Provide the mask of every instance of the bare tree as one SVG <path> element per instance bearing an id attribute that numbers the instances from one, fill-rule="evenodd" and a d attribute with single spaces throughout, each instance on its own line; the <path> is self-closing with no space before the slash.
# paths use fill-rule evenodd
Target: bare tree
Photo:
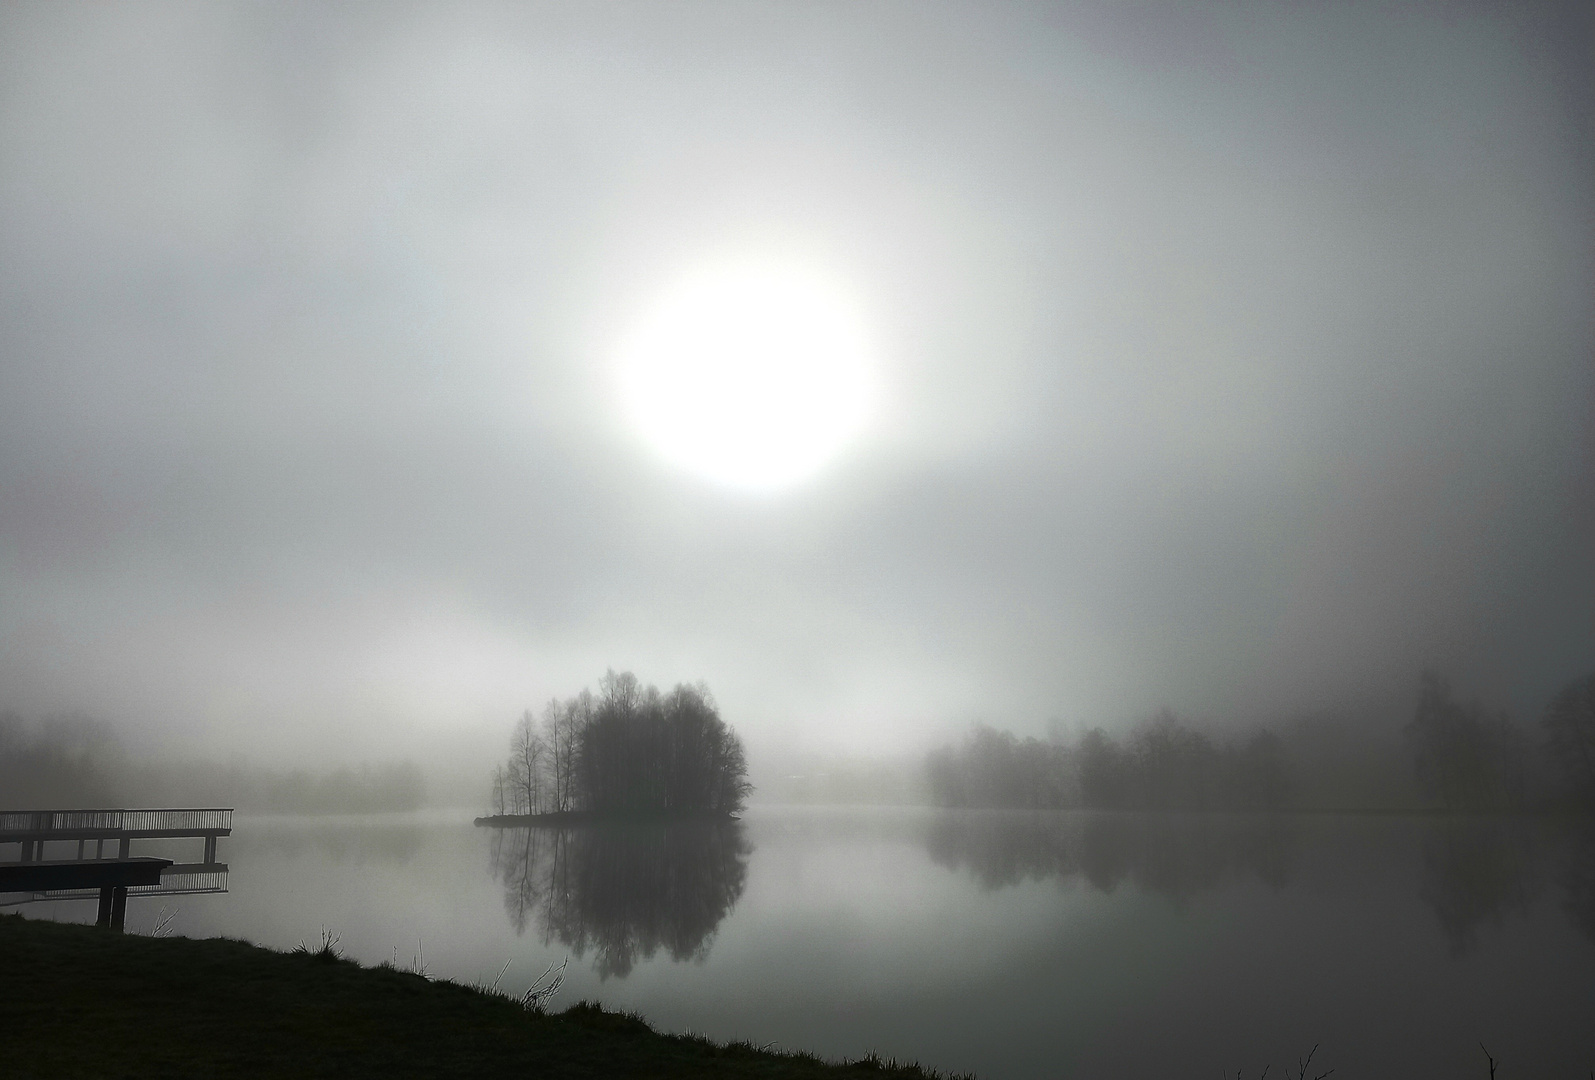
<path id="1" fill-rule="evenodd" d="M 597 696 L 585 690 L 567 701 L 550 700 L 538 726 L 528 710 L 515 727 L 510 758 L 494 788 L 503 787 L 514 813 L 565 812 L 578 809 L 606 812 L 710 812 L 730 815 L 740 810 L 751 788 L 746 779 L 746 756 L 740 740 L 720 716 L 706 685 L 679 685 L 666 696 L 653 686 L 644 686 L 629 672 L 617 674 L 611 669 L 600 682 Z"/>
<path id="2" fill-rule="evenodd" d="M 511 754 L 508 769 L 517 813 L 534 814 L 541 812 L 542 806 L 546 745 L 530 710 L 526 710 L 515 727 L 511 742 Z"/>
<path id="3" fill-rule="evenodd" d="M 507 771 L 504 765 L 500 765 L 494 769 L 491 796 L 491 802 L 497 815 L 502 816 L 506 814 L 507 788 Z"/>
<path id="4" fill-rule="evenodd" d="M 543 732 L 547 747 L 552 809 L 557 812 L 567 812 L 575 808 L 575 756 L 580 729 L 593 710 L 591 694 L 585 689 L 579 696 L 563 702 L 553 698 L 544 709 Z"/>

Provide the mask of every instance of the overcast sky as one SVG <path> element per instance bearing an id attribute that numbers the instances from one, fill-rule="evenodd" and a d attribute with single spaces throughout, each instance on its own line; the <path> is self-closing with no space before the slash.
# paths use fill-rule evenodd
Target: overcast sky
<path id="1" fill-rule="evenodd" d="M 976 718 L 1039 733 L 1050 719 L 1121 727 L 1163 706 L 1212 722 L 1409 708 L 1425 663 L 1530 720 L 1565 680 L 1595 667 L 1595 143 L 1589 12 L 1498 3 L 604 4 L 6 4 L 0 8 L 0 708 L 89 711 L 142 738 L 216 752 L 373 759 L 507 729 L 519 710 L 591 684 L 611 665 L 662 684 L 705 678 L 748 744 L 875 751 L 927 745 Z M 624 328 L 688 266 L 725 257 L 816 267 L 846 290 L 868 331 L 881 389 L 864 432 L 807 482 L 749 494 L 684 474 L 644 443 L 617 402 L 613 367 Z"/>

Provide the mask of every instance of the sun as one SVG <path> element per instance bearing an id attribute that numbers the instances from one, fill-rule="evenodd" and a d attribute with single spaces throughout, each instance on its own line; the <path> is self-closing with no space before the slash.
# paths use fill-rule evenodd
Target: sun
<path id="1" fill-rule="evenodd" d="M 765 264 L 724 265 L 688 275 L 659 297 L 623 344 L 618 367 L 620 393 L 628 415 L 646 442 L 671 465 L 715 483 L 741 489 L 773 489 L 797 483 L 814 476 L 860 433 L 868 417 L 874 394 L 873 365 L 859 318 L 843 292 L 818 275 L 797 268 Z"/>

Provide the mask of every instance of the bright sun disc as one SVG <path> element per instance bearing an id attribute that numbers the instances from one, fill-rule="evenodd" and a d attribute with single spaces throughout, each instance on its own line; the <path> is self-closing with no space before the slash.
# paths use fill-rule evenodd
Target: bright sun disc
<path id="1" fill-rule="evenodd" d="M 743 265 L 690 276 L 660 299 L 624 346 L 620 360 L 621 392 L 628 412 L 648 443 L 672 464 L 718 483 L 743 488 L 773 488 L 806 479 L 826 464 L 864 425 L 871 399 L 871 367 L 859 325 L 845 299 L 819 279 L 792 269 Z"/>

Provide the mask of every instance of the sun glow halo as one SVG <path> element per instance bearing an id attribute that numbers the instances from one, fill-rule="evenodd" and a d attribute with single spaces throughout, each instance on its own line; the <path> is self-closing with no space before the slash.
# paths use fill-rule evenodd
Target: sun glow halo
<path id="1" fill-rule="evenodd" d="M 628 412 L 647 442 L 670 463 L 714 482 L 741 488 L 773 488 L 801 481 L 816 473 L 863 427 L 872 399 L 871 365 L 858 320 L 842 295 L 818 277 L 787 268 L 738 265 L 691 276 L 663 295 L 623 347 L 620 366 L 621 393 Z"/>

